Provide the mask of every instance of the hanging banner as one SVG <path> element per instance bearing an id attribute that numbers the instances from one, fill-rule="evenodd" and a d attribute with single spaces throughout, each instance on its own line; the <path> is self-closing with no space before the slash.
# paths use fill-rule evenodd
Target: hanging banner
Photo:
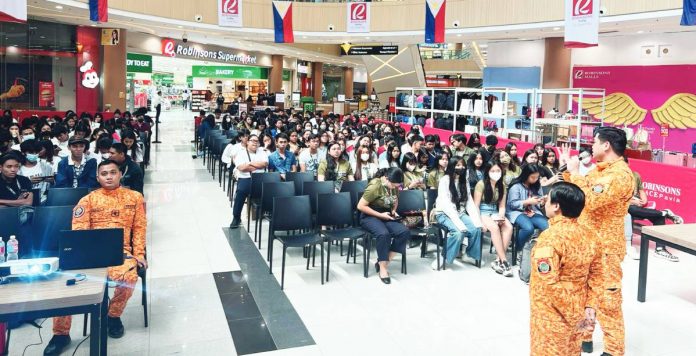
<path id="1" fill-rule="evenodd" d="M 294 39 L 292 15 L 292 2 L 288 1 L 272 1 L 272 7 L 274 23 L 275 43 L 294 43 Z"/>
<path id="2" fill-rule="evenodd" d="M 680 24 L 682 26 L 696 26 L 696 0 L 683 0 L 683 12 Z"/>
<path id="3" fill-rule="evenodd" d="M 118 29 L 102 29 L 101 32 L 101 45 L 104 46 L 114 46 L 119 44 L 120 42 L 120 30 Z"/>
<path id="4" fill-rule="evenodd" d="M 39 100 L 38 98 L 39 107 L 52 107 L 56 105 L 54 105 L 55 99 L 55 86 L 53 82 L 39 82 Z"/>
<path id="5" fill-rule="evenodd" d="M 218 22 L 220 26 L 233 27 L 242 27 L 242 0 L 218 0 Z"/>
<path id="6" fill-rule="evenodd" d="M 425 31 L 425 43 L 445 43 L 445 16 L 446 0 L 426 0 Z"/>
<path id="7" fill-rule="evenodd" d="M 13 1 L 0 1 L 0 22 L 9 22 L 26 23 L 27 19 L 27 0 L 15 0 Z"/>
<path id="8" fill-rule="evenodd" d="M 347 8 L 347 32 L 352 33 L 366 33 L 370 32 L 370 3 L 364 2 L 350 2 L 346 4 Z"/>
<path id="9" fill-rule="evenodd" d="M 565 48 L 584 48 L 598 46 L 598 42 L 600 2 L 599 0 L 565 0 Z"/>

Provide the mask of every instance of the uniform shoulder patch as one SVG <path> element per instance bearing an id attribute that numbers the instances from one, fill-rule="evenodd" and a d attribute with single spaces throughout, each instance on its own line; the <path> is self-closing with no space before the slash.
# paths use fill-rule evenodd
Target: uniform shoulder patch
<path id="1" fill-rule="evenodd" d="M 551 265 L 548 258 L 542 258 L 537 261 L 537 269 L 540 274 L 547 274 L 551 272 Z"/>
<path id="2" fill-rule="evenodd" d="M 85 209 L 81 206 L 77 206 L 79 207 L 76 207 L 73 213 L 73 217 L 76 218 L 78 218 L 84 215 Z"/>
<path id="3" fill-rule="evenodd" d="M 599 184 L 592 186 L 592 191 L 596 194 L 601 194 L 604 190 L 604 186 L 600 184 Z"/>

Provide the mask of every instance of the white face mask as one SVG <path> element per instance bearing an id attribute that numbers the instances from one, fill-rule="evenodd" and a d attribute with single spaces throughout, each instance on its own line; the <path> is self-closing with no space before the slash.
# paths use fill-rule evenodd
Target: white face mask
<path id="1" fill-rule="evenodd" d="M 581 161 L 584 165 L 589 165 L 591 162 L 591 157 L 588 156 L 588 157 L 583 158 Z"/>
<path id="2" fill-rule="evenodd" d="M 502 177 L 502 173 L 500 172 L 492 172 L 494 173 L 490 173 L 489 176 L 491 180 L 497 182 Z"/>
<path id="3" fill-rule="evenodd" d="M 370 157 L 370 155 L 366 153 L 364 153 L 360 155 L 361 160 L 364 161 L 368 161 Z"/>
<path id="4" fill-rule="evenodd" d="M 111 155 L 110 153 L 104 153 L 100 155 L 103 157 L 101 158 L 105 159 L 109 159 Z"/>
<path id="5" fill-rule="evenodd" d="M 415 165 L 409 164 L 407 166 L 408 171 L 414 171 L 416 167 Z"/>

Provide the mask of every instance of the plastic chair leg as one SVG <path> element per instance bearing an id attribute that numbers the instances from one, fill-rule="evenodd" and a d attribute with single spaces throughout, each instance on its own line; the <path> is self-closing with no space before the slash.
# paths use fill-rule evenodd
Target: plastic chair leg
<path id="1" fill-rule="evenodd" d="M 142 286 L 141 284 L 142 292 L 142 301 L 144 316 L 144 326 L 147 327 L 149 326 L 148 306 L 147 301 L 147 284 L 146 277 L 145 275 L 142 279 Z"/>
<path id="2" fill-rule="evenodd" d="M 281 282 L 281 290 L 285 289 L 284 288 L 284 279 L 285 271 L 286 253 L 287 248 L 284 244 L 283 247 L 282 263 Z"/>
<path id="3" fill-rule="evenodd" d="M 329 243 L 327 245 L 327 254 L 326 273 L 326 282 L 330 281 L 329 280 L 330 264 L 331 246 L 331 241 L 329 241 Z M 323 251 L 322 253 L 322 259 L 323 257 Z"/>

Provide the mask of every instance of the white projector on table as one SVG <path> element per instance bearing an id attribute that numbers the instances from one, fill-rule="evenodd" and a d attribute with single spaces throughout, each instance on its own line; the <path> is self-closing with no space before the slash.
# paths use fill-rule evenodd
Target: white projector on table
<path id="1" fill-rule="evenodd" d="M 8 261 L 0 264 L 0 277 L 23 277 L 46 276 L 58 271 L 59 259 L 55 257 L 51 257 L 49 258 L 23 259 Z"/>

